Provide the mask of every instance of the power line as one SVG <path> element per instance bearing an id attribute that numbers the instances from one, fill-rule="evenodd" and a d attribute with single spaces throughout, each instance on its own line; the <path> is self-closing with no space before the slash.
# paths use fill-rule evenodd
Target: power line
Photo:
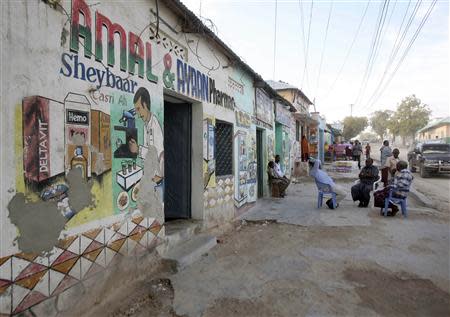
<path id="1" fill-rule="evenodd" d="M 353 47 L 359 34 L 362 25 L 367 13 L 370 4 L 370 0 L 369 0 L 364 10 L 363 14 L 361 18 L 355 34 L 350 45 L 343 62 L 341 66 L 338 71 L 338 73 L 335 78 L 325 98 L 323 99 L 327 99 L 330 95 L 334 88 L 347 62 Z"/>
<path id="2" fill-rule="evenodd" d="M 412 0 L 410 0 L 404 15 L 393 46 L 390 56 L 386 65 L 382 76 L 374 92 L 367 102 L 370 104 L 372 100 L 376 95 L 378 91 L 381 87 L 391 66 L 394 61 L 397 54 L 402 45 L 406 35 L 416 15 L 422 1 L 422 0 L 417 1 L 415 6 L 402 33 L 402 28 L 406 18 Z M 400 32 L 402 34 L 399 41 Z"/>
<path id="3" fill-rule="evenodd" d="M 273 74 L 272 78 L 275 80 L 276 62 L 276 55 L 277 37 L 277 0 L 275 2 L 275 9 L 274 28 L 274 43 L 273 62 Z"/>
<path id="4" fill-rule="evenodd" d="M 303 89 L 304 78 L 305 80 L 305 74 L 307 74 L 308 53 L 309 47 L 310 38 L 310 34 L 312 18 L 313 8 L 314 4 L 314 0 L 311 0 L 310 14 L 308 30 L 307 42 L 306 51 L 305 61 L 304 70 L 301 86 Z M 307 82 L 309 82 L 308 75 L 307 77 Z M 308 86 L 309 88 L 309 85 Z"/>
<path id="5" fill-rule="evenodd" d="M 373 100 L 372 105 L 380 98 L 392 80 L 409 52 L 411 48 L 418 36 L 424 25 L 428 19 L 437 1 L 438 0 L 433 0 L 433 1 L 428 9 L 419 26 L 414 34 L 410 40 L 406 49 L 398 62 L 396 67 L 389 78 L 389 79 L 385 84 L 380 92 L 377 97 Z"/>
<path id="6" fill-rule="evenodd" d="M 319 85 L 323 60 L 325 50 L 329 27 L 331 15 L 333 7 L 333 1 L 331 1 L 330 6 L 327 22 L 326 27 L 325 35 L 323 45 L 320 62 L 319 67 L 318 76 L 315 91 L 315 95 L 317 94 L 317 90 Z"/>
<path id="7" fill-rule="evenodd" d="M 303 9 L 302 0 L 300 0 L 298 1 L 300 13 L 300 23 L 302 35 L 301 42 L 303 50 L 303 59 L 307 58 L 306 57 L 306 53 L 305 38 L 304 24 L 304 20 Z"/>
<path id="8" fill-rule="evenodd" d="M 377 45 L 375 48 L 375 50 L 367 79 L 364 89 L 361 95 L 360 103 L 362 103 L 362 100 L 365 94 L 365 90 L 366 88 L 375 63 L 377 57 L 384 38 L 384 34 L 386 34 L 386 32 L 383 34 L 383 30 L 387 30 L 389 26 L 391 19 L 397 3 L 397 0 L 395 0 L 394 4 L 386 24 L 386 27 L 384 27 L 384 22 L 385 24 L 386 17 L 389 11 L 389 6 L 390 4 L 388 0 L 388 2 L 386 10 L 381 28 L 379 37 Z"/>
<path id="9" fill-rule="evenodd" d="M 378 20 L 376 28 L 376 32 L 374 34 L 371 47 L 369 51 L 369 56 L 367 62 L 366 67 L 361 85 L 356 99 L 354 103 L 357 105 L 367 85 L 371 72 L 374 59 L 374 55 L 376 50 L 382 29 L 383 29 L 385 17 L 387 13 L 386 7 L 387 7 L 390 0 L 385 0 L 383 4 L 380 6 L 380 10 L 379 15 L 377 19 Z"/>

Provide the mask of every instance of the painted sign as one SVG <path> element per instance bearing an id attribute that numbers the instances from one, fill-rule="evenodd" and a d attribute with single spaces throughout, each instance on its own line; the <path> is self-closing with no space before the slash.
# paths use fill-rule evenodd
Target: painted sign
<path id="1" fill-rule="evenodd" d="M 64 159 L 57 150 L 64 147 L 64 134 L 60 133 L 64 130 L 64 122 L 58 118 L 64 117 L 64 104 L 39 96 L 28 97 L 23 99 L 23 162 L 25 179 L 29 181 L 40 182 L 64 172 Z"/>
<path id="2" fill-rule="evenodd" d="M 236 121 L 237 126 L 239 127 L 246 128 L 250 128 L 250 127 L 252 123 L 252 119 L 250 115 L 242 111 L 235 111 Z"/>
<path id="3" fill-rule="evenodd" d="M 262 121 L 271 126 L 273 125 L 273 112 L 274 112 L 272 99 L 261 89 L 260 88 L 256 88 L 256 117 L 257 119 Z"/>
<path id="4" fill-rule="evenodd" d="M 282 124 L 287 127 L 290 127 L 291 125 L 291 114 L 289 110 L 285 108 L 285 106 L 281 103 L 277 101 L 275 104 L 276 115 L 275 119 L 278 123 Z"/>
<path id="5" fill-rule="evenodd" d="M 232 110 L 236 107 L 234 98 L 216 88 L 215 84 L 215 80 L 211 78 L 179 59 L 177 59 L 177 90 L 178 92 L 197 99 L 219 105 L 228 109 Z"/>

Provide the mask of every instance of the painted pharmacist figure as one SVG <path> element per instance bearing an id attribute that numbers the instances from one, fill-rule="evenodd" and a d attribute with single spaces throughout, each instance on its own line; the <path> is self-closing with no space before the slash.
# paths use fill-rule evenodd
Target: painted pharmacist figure
<path id="1" fill-rule="evenodd" d="M 139 146 L 139 157 L 145 160 L 147 158 L 147 154 L 152 146 L 156 148 L 157 158 L 159 164 L 159 168 L 155 170 L 152 180 L 159 185 L 163 182 L 164 176 L 164 157 L 163 136 L 163 132 L 160 124 L 156 116 L 151 111 L 151 106 L 150 95 L 147 89 L 141 86 L 135 93 L 133 102 L 137 114 L 144 122 L 144 133 L 143 144 Z M 131 148 L 133 146 L 137 147 L 137 144 L 133 145 L 129 144 Z M 153 159 L 152 157 L 147 159 Z"/>

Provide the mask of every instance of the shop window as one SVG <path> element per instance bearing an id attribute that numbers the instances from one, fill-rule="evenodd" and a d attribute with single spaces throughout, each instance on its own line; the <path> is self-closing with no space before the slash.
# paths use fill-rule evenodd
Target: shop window
<path id="1" fill-rule="evenodd" d="M 229 175 L 233 175 L 233 126 L 232 124 L 217 120 L 215 130 L 215 143 L 216 171 L 216 176 Z"/>
<path id="2" fill-rule="evenodd" d="M 296 141 L 300 141 L 300 125 L 299 121 L 296 121 Z"/>

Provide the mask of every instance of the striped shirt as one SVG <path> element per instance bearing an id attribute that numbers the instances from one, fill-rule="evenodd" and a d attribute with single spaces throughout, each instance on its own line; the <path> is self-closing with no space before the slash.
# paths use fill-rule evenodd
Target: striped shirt
<path id="1" fill-rule="evenodd" d="M 411 172 L 407 169 L 403 169 L 402 171 L 397 172 L 396 177 L 395 175 L 393 185 L 394 189 L 393 194 L 396 197 L 402 198 L 406 198 L 408 194 L 411 184 L 414 178 Z"/>

